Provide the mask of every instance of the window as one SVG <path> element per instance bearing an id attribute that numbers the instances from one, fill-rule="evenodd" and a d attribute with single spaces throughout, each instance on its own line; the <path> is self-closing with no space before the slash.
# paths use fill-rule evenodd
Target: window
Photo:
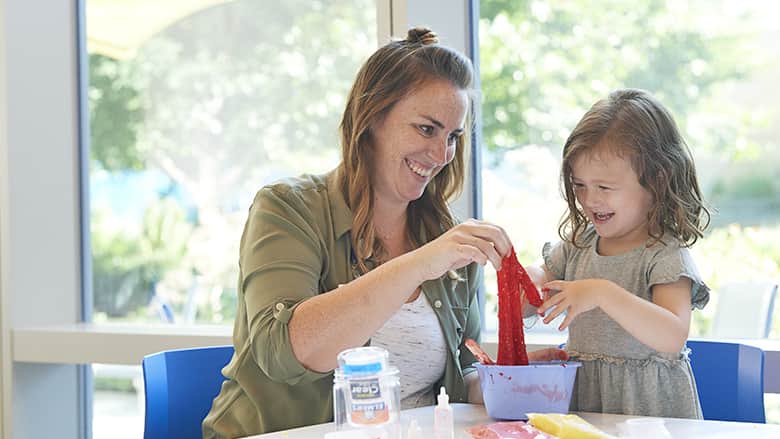
<path id="1" fill-rule="evenodd" d="M 376 16 L 374 0 L 322 2 L 268 2 L 212 0 L 185 2 L 86 0 L 86 22 L 89 71 L 91 241 L 94 321 L 201 323 L 231 323 L 235 312 L 238 242 L 248 208 L 257 189 L 275 179 L 305 172 L 326 172 L 340 160 L 338 124 L 347 91 L 360 64 L 376 47 Z"/>
<path id="2" fill-rule="evenodd" d="M 320 173 L 330 170 L 340 159 L 338 124 L 348 91 L 358 67 L 377 46 L 375 0 L 258 2 L 249 0 L 153 1 L 85 0 L 88 68 L 90 232 L 93 292 L 92 320 L 98 322 L 200 324 L 232 324 L 235 313 L 238 243 L 251 200 L 260 187 L 276 179 L 305 172 Z M 94 365 L 94 437 L 138 436 L 143 429 L 143 399 L 139 367 Z"/>
<path id="3" fill-rule="evenodd" d="M 780 187 L 777 163 L 780 156 L 777 121 L 780 108 L 774 83 L 780 72 L 777 42 L 780 32 L 776 19 L 778 8 L 773 2 L 706 1 L 668 2 L 604 2 L 595 7 L 590 1 L 557 2 L 549 1 L 515 2 L 484 0 L 480 3 L 479 45 L 483 106 L 483 185 L 491 189 L 483 194 L 484 218 L 506 226 L 523 264 L 540 260 L 542 243 L 557 239 L 557 224 L 564 210 L 558 187 L 561 148 L 570 131 L 588 108 L 615 87 L 642 87 L 657 96 L 672 112 L 694 154 L 705 198 L 716 211 L 706 236 L 692 248 L 702 275 L 713 291 L 709 306 L 693 313 L 692 336 L 722 335 L 713 326 L 718 319 L 731 318 L 726 293 L 735 282 L 760 279 L 775 284 L 780 280 Z M 486 269 L 488 329 L 496 327 L 495 273 Z M 761 318 L 769 323 L 769 338 L 780 338 L 780 312 L 762 307 Z M 554 328 L 537 323 L 531 332 L 557 332 Z M 760 329 L 744 331 L 752 338 L 762 338 L 767 332 Z M 752 317 L 741 320 L 746 326 L 759 307 L 749 306 Z"/>

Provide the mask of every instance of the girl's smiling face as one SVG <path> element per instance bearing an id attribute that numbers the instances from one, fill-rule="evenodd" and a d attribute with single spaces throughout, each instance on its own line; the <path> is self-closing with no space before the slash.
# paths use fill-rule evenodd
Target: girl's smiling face
<path id="1" fill-rule="evenodd" d="M 628 158 L 617 154 L 615 148 L 599 145 L 590 150 L 584 152 L 574 159 L 572 163 L 571 183 L 578 202 L 585 216 L 594 226 L 599 236 L 599 252 L 613 254 L 621 253 L 645 244 L 649 236 L 648 223 L 648 214 L 652 204 L 652 194 L 639 184 L 639 179 Z"/>
<path id="2" fill-rule="evenodd" d="M 385 205 L 399 204 L 405 208 L 408 203 L 421 197 L 428 183 L 454 158 L 457 139 L 463 135 L 468 101 L 467 91 L 457 88 L 447 81 L 435 80 L 424 84 L 395 104 L 385 116 L 372 127 L 374 153 L 371 178 L 377 201 Z"/>

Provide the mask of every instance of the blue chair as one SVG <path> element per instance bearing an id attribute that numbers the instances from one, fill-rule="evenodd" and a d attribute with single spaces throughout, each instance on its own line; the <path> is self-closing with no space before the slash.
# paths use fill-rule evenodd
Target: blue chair
<path id="1" fill-rule="evenodd" d="M 201 423 L 210 409 L 213 400 L 219 392 L 225 378 L 220 371 L 228 363 L 234 352 L 233 346 L 216 346 L 208 347 L 165 351 L 145 356 L 142 363 L 145 395 L 145 418 L 144 439 L 183 438 L 202 437 Z"/>
<path id="2" fill-rule="evenodd" d="M 690 359 L 702 408 L 704 420 L 713 420 L 765 423 L 763 376 L 764 372 L 764 352 L 758 348 L 741 344 L 710 341 L 695 341 L 689 340 L 686 345 L 691 349 Z"/>

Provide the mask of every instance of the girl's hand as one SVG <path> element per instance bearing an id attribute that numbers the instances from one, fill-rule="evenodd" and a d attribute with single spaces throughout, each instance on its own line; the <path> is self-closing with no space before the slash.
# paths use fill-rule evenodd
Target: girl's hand
<path id="1" fill-rule="evenodd" d="M 443 235 L 414 251 L 418 258 L 423 280 L 437 279 L 449 271 L 461 268 L 473 262 L 484 265 L 489 261 L 498 271 L 501 266 L 501 260 L 509 251 L 512 246 L 511 241 L 504 229 L 493 224 L 473 219 L 469 219 L 447 231 Z"/>
<path id="2" fill-rule="evenodd" d="M 553 309 L 542 321 L 547 324 L 563 312 L 568 312 L 558 329 L 562 330 L 566 329 L 577 315 L 600 306 L 602 298 L 607 290 L 611 288 L 611 282 L 603 279 L 585 279 L 576 281 L 563 281 L 559 280 L 548 282 L 542 287 L 544 291 L 557 290 L 559 291 L 546 300 L 538 310 L 538 314 L 542 315 L 550 309 Z"/>
<path id="3" fill-rule="evenodd" d="M 541 266 L 530 265 L 524 268 L 532 281 L 540 293 L 542 301 L 546 300 L 549 295 L 549 293 L 542 288 L 544 283 L 553 278 L 548 273 L 545 268 Z M 523 304 L 523 319 L 537 314 L 537 308 L 530 304 L 527 297 L 526 292 L 521 283 L 520 287 Z"/>
<path id="4" fill-rule="evenodd" d="M 533 265 L 525 266 L 526 271 L 534 284 L 541 292 L 543 285 L 547 279 L 547 274 L 544 268 L 540 266 Z"/>

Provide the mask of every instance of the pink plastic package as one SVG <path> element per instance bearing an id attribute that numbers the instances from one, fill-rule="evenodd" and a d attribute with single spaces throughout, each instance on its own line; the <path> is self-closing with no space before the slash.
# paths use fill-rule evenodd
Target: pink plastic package
<path id="1" fill-rule="evenodd" d="M 551 439 L 556 437 L 545 433 L 522 421 L 514 421 L 510 422 L 499 422 L 471 427 L 466 431 L 477 439 Z"/>

